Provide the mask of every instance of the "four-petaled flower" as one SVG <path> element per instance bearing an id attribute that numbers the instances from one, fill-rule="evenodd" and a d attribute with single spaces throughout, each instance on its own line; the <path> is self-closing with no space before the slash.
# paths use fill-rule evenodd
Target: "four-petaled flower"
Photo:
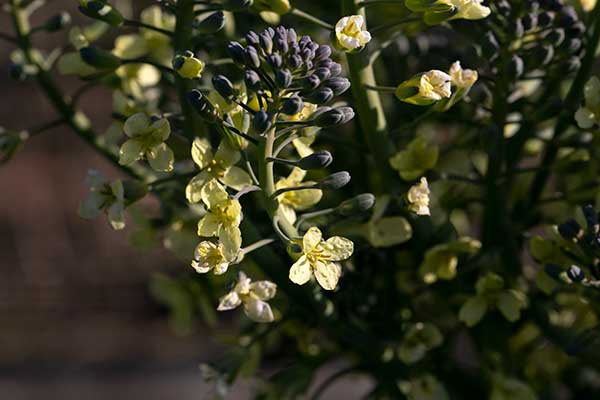
<path id="1" fill-rule="evenodd" d="M 123 214 L 125 206 L 124 188 L 122 181 L 118 180 L 111 182 L 107 181 L 98 171 L 90 170 L 85 182 L 91 192 L 85 200 L 81 202 L 79 209 L 79 216 L 85 219 L 95 219 L 102 211 L 106 212 L 111 226 L 116 230 L 120 230 L 125 227 L 124 216 Z"/>
<path id="2" fill-rule="evenodd" d="M 421 105 L 430 105 L 445 98 L 450 98 L 452 94 L 451 87 L 452 87 L 451 76 L 439 70 L 432 70 L 416 75 L 399 85 L 396 90 L 396 97 L 402 101 L 410 104 Z"/>
<path id="3" fill-rule="evenodd" d="M 220 311 L 235 309 L 243 303 L 244 307 L 244 313 L 251 319 L 256 322 L 272 322 L 274 318 L 270 305 L 266 301 L 271 299 L 276 295 L 277 285 L 269 281 L 261 281 L 253 282 L 242 272 L 240 271 L 238 281 L 231 292 L 221 298 L 217 310 Z"/>
<path id="4" fill-rule="evenodd" d="M 212 270 L 215 275 L 221 275 L 225 273 L 230 265 L 238 261 L 238 257 L 232 257 L 232 255 L 225 252 L 222 244 L 209 241 L 202 241 L 196 248 L 194 254 L 194 258 L 191 263 L 191 266 L 199 273 L 206 273 Z"/>
<path id="5" fill-rule="evenodd" d="M 287 219 L 291 223 L 296 222 L 296 210 L 305 210 L 317 204 L 322 199 L 322 191 L 319 189 L 302 189 L 304 190 L 290 191 L 284 193 L 277 198 L 279 202 L 279 211 L 283 217 Z M 288 177 L 280 179 L 275 186 L 277 190 L 287 188 L 300 186 L 307 172 L 299 168 L 294 168 Z M 303 185 L 310 185 L 316 182 L 306 181 Z"/>
<path id="6" fill-rule="evenodd" d="M 170 135 L 170 126 L 167 118 L 151 118 L 143 113 L 137 113 L 128 118 L 125 123 L 123 128 L 125 133 L 129 138 L 120 148 L 120 156 L 119 163 L 123 165 L 130 165 L 145 156 L 152 168 L 157 171 L 170 171 L 173 169 L 174 155 L 171 149 L 164 143 Z"/>
<path id="7" fill-rule="evenodd" d="M 238 255 L 242 241 L 239 226 L 242 219 L 242 209 L 238 200 L 230 198 L 224 187 L 215 180 L 211 180 L 201 189 L 201 198 L 207 209 L 207 214 L 198 222 L 198 235 L 202 237 L 209 237 L 218 236 L 226 259 L 234 259 Z"/>
<path id="8" fill-rule="evenodd" d="M 456 8 L 456 14 L 449 19 L 461 19 L 474 20 L 481 19 L 485 18 L 490 15 L 491 11 L 488 7 L 482 5 L 482 0 L 442 0 L 442 2 L 450 4 Z"/>
<path id="9" fill-rule="evenodd" d="M 477 71 L 462 68 L 460 61 L 455 61 L 452 65 L 449 71 L 452 85 L 458 88 L 467 89 L 471 88 L 475 84 L 478 79 L 478 75 Z"/>
<path id="10" fill-rule="evenodd" d="M 409 210 L 414 212 L 418 215 L 430 215 L 429 204 L 430 200 L 429 196 L 430 192 L 427 179 L 424 177 L 422 177 L 419 184 L 414 185 L 410 188 L 408 193 L 407 198 L 409 202 Z"/>
<path id="11" fill-rule="evenodd" d="M 240 159 L 240 153 L 231 148 L 226 140 L 222 140 L 215 154 L 213 154 L 210 144 L 206 139 L 195 138 L 192 147 L 192 158 L 202 171 L 192 179 L 186 188 L 186 196 L 189 202 L 196 203 L 201 200 L 202 189 L 208 181 L 215 179 L 227 186 L 238 191 L 252 183 L 250 176 L 241 168 L 234 166 Z"/>
<path id="12" fill-rule="evenodd" d="M 363 16 L 359 15 L 353 15 L 341 18 L 337 23 L 335 27 L 335 31 L 338 43 L 345 51 L 355 51 L 365 46 L 371 39 L 371 33 L 365 29 L 365 22 Z"/>
<path id="13" fill-rule="evenodd" d="M 298 260 L 293 264 L 289 272 L 289 279 L 298 285 L 302 285 L 309 281 L 313 273 L 318 283 L 326 290 L 334 290 L 341 275 L 341 266 L 339 262 L 347 259 L 352 255 L 354 248 L 353 242 L 345 238 L 337 236 L 332 237 L 327 240 L 323 240 L 321 231 L 315 227 L 311 227 L 305 234 L 302 241 L 302 254 Z"/>

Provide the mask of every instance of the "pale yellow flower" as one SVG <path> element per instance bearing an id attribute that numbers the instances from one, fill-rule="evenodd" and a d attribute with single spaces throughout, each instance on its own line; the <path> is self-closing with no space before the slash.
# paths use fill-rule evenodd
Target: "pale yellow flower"
<path id="1" fill-rule="evenodd" d="M 202 237 L 219 237 L 220 242 L 223 246 L 224 253 L 228 259 L 235 258 L 238 254 L 242 243 L 241 232 L 239 228 L 242 218 L 242 210 L 241 205 L 237 199 L 230 199 L 224 187 L 215 180 L 211 180 L 201 189 L 201 198 L 207 209 L 207 214 L 198 222 L 198 235 Z"/>
<path id="2" fill-rule="evenodd" d="M 407 196 L 409 203 L 409 209 L 414 212 L 418 215 L 430 215 L 430 211 L 429 206 L 430 200 L 429 196 L 430 192 L 427 180 L 425 177 L 422 177 L 419 184 L 412 186 L 409 191 Z"/>
<path id="3" fill-rule="evenodd" d="M 256 322 L 271 322 L 275 319 L 270 306 L 266 301 L 271 299 L 276 295 L 277 285 L 269 281 L 261 281 L 253 282 L 241 271 L 237 283 L 231 292 L 221 298 L 217 310 L 224 311 L 234 309 L 243 304 L 245 314 L 251 319 Z"/>
<path id="4" fill-rule="evenodd" d="M 202 241 L 196 248 L 194 254 L 194 259 L 191 263 L 191 266 L 199 273 L 206 273 L 212 270 L 215 275 L 220 275 L 225 273 L 230 265 L 236 260 L 236 257 L 232 258 L 231 255 L 226 253 L 222 244 L 209 241 Z"/>
<path id="5" fill-rule="evenodd" d="M 296 222 L 296 210 L 304 210 L 313 206 L 321 200 L 323 192 L 319 189 L 303 189 L 305 190 L 289 191 L 284 193 L 277 197 L 279 204 L 279 212 L 291 223 Z M 316 183 L 310 181 L 302 182 L 307 172 L 299 168 L 294 168 L 288 177 L 280 179 L 275 186 L 276 190 L 287 188 L 313 184 Z"/>
<path id="6" fill-rule="evenodd" d="M 588 12 L 594 9 L 595 5 L 596 7 L 597 0 L 580 0 L 581 5 L 584 10 Z"/>
<path id="7" fill-rule="evenodd" d="M 478 79 L 478 75 L 477 71 L 472 70 L 468 69 L 462 69 L 460 61 L 457 61 L 451 65 L 450 71 L 451 83 L 458 88 L 467 89 L 471 87 L 475 84 Z"/>
<path id="8" fill-rule="evenodd" d="M 354 248 L 353 242 L 345 238 L 337 236 L 331 237 L 327 241 L 323 240 L 321 231 L 315 227 L 311 227 L 306 233 L 303 238 L 302 245 L 302 255 L 292 266 L 289 272 L 289 277 L 291 281 L 299 285 L 302 285 L 309 281 L 313 274 L 320 285 L 326 290 L 332 290 L 336 288 L 341 272 L 341 266 L 338 262 L 349 258 L 352 255 Z"/>
<path id="9" fill-rule="evenodd" d="M 337 23 L 335 27 L 336 36 L 339 44 L 344 50 L 351 51 L 359 49 L 365 46 L 371 39 L 371 34 L 365 28 L 365 22 L 363 16 L 359 15 L 353 15 L 341 18 Z"/>

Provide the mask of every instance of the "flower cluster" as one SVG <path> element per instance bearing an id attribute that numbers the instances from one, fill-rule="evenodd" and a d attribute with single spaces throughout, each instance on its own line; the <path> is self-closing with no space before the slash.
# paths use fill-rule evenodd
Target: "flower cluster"
<path id="1" fill-rule="evenodd" d="M 489 16 L 491 12 L 490 8 L 482 5 L 482 0 L 407 0 L 405 4 L 407 8 L 414 12 L 423 12 L 423 19 L 427 24 L 434 25 L 450 20 L 461 19 L 475 20 L 485 18 Z"/>

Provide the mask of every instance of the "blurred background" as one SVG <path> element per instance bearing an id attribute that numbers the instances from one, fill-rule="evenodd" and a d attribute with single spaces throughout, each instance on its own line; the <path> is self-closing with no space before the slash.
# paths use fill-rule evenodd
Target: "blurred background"
<path id="1" fill-rule="evenodd" d="M 154 274 L 174 275 L 189 266 L 159 246 L 141 250 L 131 245 L 131 223 L 125 231 L 113 232 L 105 218 L 87 222 L 77 216 L 78 203 L 88 194 L 83 182 L 89 169 L 97 169 L 111 179 L 119 177 L 119 172 L 64 126 L 59 126 L 28 140 L 22 150 L 8 163 L 0 167 L 0 399 L 150 399 L 203 399 L 212 397 L 214 388 L 203 381 L 199 365 L 223 354 L 225 348 L 213 339 L 228 331 L 223 327 L 216 329 L 194 322 L 192 330 L 176 333 L 167 311 L 150 294 L 150 281 Z M 0 126 L 12 130 L 29 129 L 41 126 L 56 119 L 57 115 L 33 82 L 17 82 L 9 77 L 10 56 L 14 47 L 0 40 Z M 111 94 L 104 88 L 87 91 L 80 104 L 98 131 L 103 132 L 111 123 Z M 75 24 L 88 21 L 76 11 L 77 2 L 55 0 L 32 17 L 33 27 L 64 8 L 70 12 Z M 369 382 L 353 380 L 335 384 L 329 392 L 335 398 L 358 398 L 369 390 Z M 50 49 L 64 45 L 66 32 L 36 33 L 34 42 L 37 48 Z M 251 381 L 236 385 L 228 398 L 243 399 L 251 397 Z M 76 78 L 58 78 L 58 82 L 66 94 L 72 93 L 82 84 Z M 0 12 L 0 33 L 12 33 L 12 24 L 8 14 Z M 326 370 L 312 384 L 316 386 L 332 371 Z M 142 205 L 148 213 L 156 206 L 150 201 Z M 266 378 L 278 368 L 270 366 L 265 373 Z M 136 6 L 148 3 L 135 0 Z"/>

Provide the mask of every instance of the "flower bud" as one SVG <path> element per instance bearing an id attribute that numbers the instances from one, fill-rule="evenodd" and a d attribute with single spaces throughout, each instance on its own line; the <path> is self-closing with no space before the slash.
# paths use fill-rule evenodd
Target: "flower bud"
<path id="1" fill-rule="evenodd" d="M 252 70 L 247 70 L 246 69 L 244 78 L 245 82 L 247 88 L 254 91 L 257 91 L 261 89 L 261 80 L 259 74 Z"/>
<path id="2" fill-rule="evenodd" d="M 255 47 L 259 45 L 260 41 L 258 34 L 255 34 L 257 33 L 253 31 L 249 31 L 245 36 L 246 41 L 248 45 Z"/>
<path id="3" fill-rule="evenodd" d="M 47 20 L 43 25 L 45 30 L 49 32 L 53 32 L 58 31 L 69 25 L 71 22 L 71 17 L 69 13 L 65 12 L 61 12 Z"/>
<path id="4" fill-rule="evenodd" d="M 320 113 L 315 117 L 314 122 L 317 126 L 324 128 L 331 127 L 337 125 L 345 124 L 354 118 L 354 110 L 350 107 L 341 107 L 339 108 L 331 109 Z"/>
<path id="5" fill-rule="evenodd" d="M 341 64 L 334 62 L 333 62 L 329 64 L 329 68 L 331 73 L 331 77 L 335 77 L 341 75 L 342 71 L 342 68 Z"/>
<path id="6" fill-rule="evenodd" d="M 376 200 L 374 195 L 370 193 L 364 193 L 343 202 L 336 209 L 339 214 L 347 217 L 370 210 L 374 205 Z"/>
<path id="7" fill-rule="evenodd" d="M 530 30 L 536 27 L 537 25 L 537 15 L 533 13 L 528 13 L 530 14 L 527 14 L 521 19 L 523 26 L 526 31 Z"/>
<path id="8" fill-rule="evenodd" d="M 314 70 L 313 74 L 316 75 L 320 80 L 324 81 L 331 77 L 331 72 L 328 68 L 320 67 Z"/>
<path id="9" fill-rule="evenodd" d="M 572 265 L 567 271 L 567 275 L 570 280 L 574 282 L 581 282 L 584 278 L 585 280 L 585 273 L 578 266 Z"/>
<path id="10" fill-rule="evenodd" d="M 198 21 L 194 21 L 194 27 L 197 33 L 203 35 L 213 34 L 222 30 L 225 25 L 225 16 L 222 11 L 218 11 L 211 14 L 207 17 L 202 20 Z"/>
<path id="11" fill-rule="evenodd" d="M 561 46 L 561 49 L 565 50 L 567 53 L 572 54 L 576 53 L 581 49 L 583 45 L 581 39 L 575 38 L 570 38 L 572 39 L 565 40 Z"/>
<path id="12" fill-rule="evenodd" d="M 199 59 L 195 57 L 191 51 L 187 51 L 182 54 L 178 54 L 173 58 L 172 63 L 173 67 L 178 74 L 182 77 L 188 79 L 194 79 L 200 77 L 204 68 L 204 63 Z"/>
<path id="13" fill-rule="evenodd" d="M 325 178 L 317 184 L 319 188 L 327 190 L 337 190 L 342 188 L 350 182 L 351 178 L 350 173 L 343 171 L 332 174 Z"/>
<path id="14" fill-rule="evenodd" d="M 291 115 L 295 115 L 301 112 L 304 106 L 304 102 L 302 100 L 299 96 L 293 96 L 283 100 L 281 110 L 284 114 Z"/>
<path id="15" fill-rule="evenodd" d="M 117 68 L 121 65 L 121 60 L 110 52 L 94 47 L 85 47 L 79 50 L 82 59 L 85 63 L 96 68 L 106 70 L 113 70 Z"/>
<path id="16" fill-rule="evenodd" d="M 572 241 L 576 241 L 583 236 L 584 233 L 579 224 L 575 220 L 571 219 L 558 226 L 558 230 L 561 236 L 566 240 Z"/>
<path id="17" fill-rule="evenodd" d="M 213 86 L 215 89 L 223 98 L 228 99 L 232 98 L 235 94 L 235 90 L 230 80 L 226 77 L 222 75 L 213 76 L 212 81 Z"/>
<path id="18" fill-rule="evenodd" d="M 289 57 L 287 62 L 288 66 L 292 69 L 296 69 L 301 67 L 303 65 L 303 61 L 301 57 L 298 55 L 293 55 Z"/>
<path id="19" fill-rule="evenodd" d="M 554 46 L 556 47 L 560 46 L 563 42 L 566 36 L 564 29 L 555 29 L 550 32 L 545 38 L 546 39 Z"/>
<path id="20" fill-rule="evenodd" d="M 213 121 L 216 117 L 214 108 L 202 93 L 199 90 L 195 89 L 187 93 L 186 97 L 188 102 L 201 117 L 209 121 Z"/>
<path id="21" fill-rule="evenodd" d="M 540 28 L 544 28 L 549 26 L 553 23 L 554 19 L 554 14 L 550 12 L 546 11 L 547 12 L 540 13 L 537 17 L 537 21 L 538 25 Z"/>
<path id="22" fill-rule="evenodd" d="M 227 50 L 234 62 L 238 64 L 245 64 L 245 51 L 243 46 L 238 42 L 230 42 L 227 47 Z"/>
<path id="23" fill-rule="evenodd" d="M 268 32 L 269 31 L 265 31 L 260 34 L 259 35 L 259 39 L 261 47 L 262 47 L 266 54 L 271 54 L 273 50 L 273 42 L 272 38 Z"/>
<path id="24" fill-rule="evenodd" d="M 80 0 L 79 10 L 85 15 L 91 18 L 105 22 L 114 27 L 122 25 L 124 21 L 123 16 L 112 6 L 104 1 L 96 0 Z"/>
<path id="25" fill-rule="evenodd" d="M 254 47 L 250 46 L 247 46 L 244 52 L 245 54 L 245 61 L 248 66 L 255 68 L 260 68 L 261 64 L 260 58 L 257 51 Z"/>
<path id="26" fill-rule="evenodd" d="M 315 61 L 319 61 L 330 57 L 332 53 L 332 51 L 330 47 L 326 45 L 323 45 L 319 46 L 315 53 Z"/>
<path id="27" fill-rule="evenodd" d="M 276 70 L 280 68 L 283 64 L 283 60 L 280 54 L 276 53 L 274 53 L 267 56 L 267 61 L 271 67 Z"/>
<path id="28" fill-rule="evenodd" d="M 583 35 L 586 29 L 585 24 L 580 21 L 575 24 L 567 28 L 566 31 L 567 35 L 571 37 L 579 37 Z"/>
<path id="29" fill-rule="evenodd" d="M 272 124 L 272 119 L 271 115 L 267 112 L 263 110 L 257 112 L 254 116 L 252 123 L 253 128 L 258 134 L 262 134 L 271 128 Z"/>
<path id="30" fill-rule="evenodd" d="M 232 12 L 239 11 L 241 11 L 248 8 L 249 7 L 253 4 L 253 0 L 223 0 L 223 6 L 224 10 Z"/>
<path id="31" fill-rule="evenodd" d="M 350 88 L 351 84 L 349 80 L 345 78 L 341 77 L 336 77 L 328 80 L 325 84 L 327 87 L 331 88 L 334 93 L 335 96 L 339 96 L 345 92 Z"/>
<path id="32" fill-rule="evenodd" d="M 293 80 L 293 76 L 289 69 L 281 69 L 276 72 L 275 77 L 275 82 L 279 88 L 287 88 L 292 84 Z"/>
<path id="33" fill-rule="evenodd" d="M 335 97 L 333 92 L 330 88 L 326 87 L 324 87 L 310 94 L 307 98 L 311 103 L 318 104 L 325 104 L 329 102 Z"/>
<path id="34" fill-rule="evenodd" d="M 511 25 L 510 30 L 512 34 L 516 38 L 521 38 L 523 35 L 525 30 L 521 19 L 515 19 Z"/>
<path id="35" fill-rule="evenodd" d="M 304 170 L 313 170 L 317 169 L 324 168 L 330 165 L 333 160 L 331 153 L 327 151 L 318 151 L 307 156 L 301 159 L 297 163 L 298 167 Z"/>
<path id="36" fill-rule="evenodd" d="M 557 24 L 560 26 L 567 27 L 572 25 L 578 22 L 578 16 L 576 10 L 571 6 L 563 7 L 561 12 L 558 16 L 557 20 Z"/>
<path id="37" fill-rule="evenodd" d="M 319 77 L 314 74 L 312 74 L 303 80 L 304 87 L 305 87 L 309 90 L 313 90 L 317 88 L 320 84 L 321 82 L 319 78 Z"/>
<path id="38" fill-rule="evenodd" d="M 513 55 L 508 65 L 507 70 L 508 75 L 513 79 L 517 79 L 523 75 L 525 66 L 524 65 L 523 59 L 517 55 Z"/>

